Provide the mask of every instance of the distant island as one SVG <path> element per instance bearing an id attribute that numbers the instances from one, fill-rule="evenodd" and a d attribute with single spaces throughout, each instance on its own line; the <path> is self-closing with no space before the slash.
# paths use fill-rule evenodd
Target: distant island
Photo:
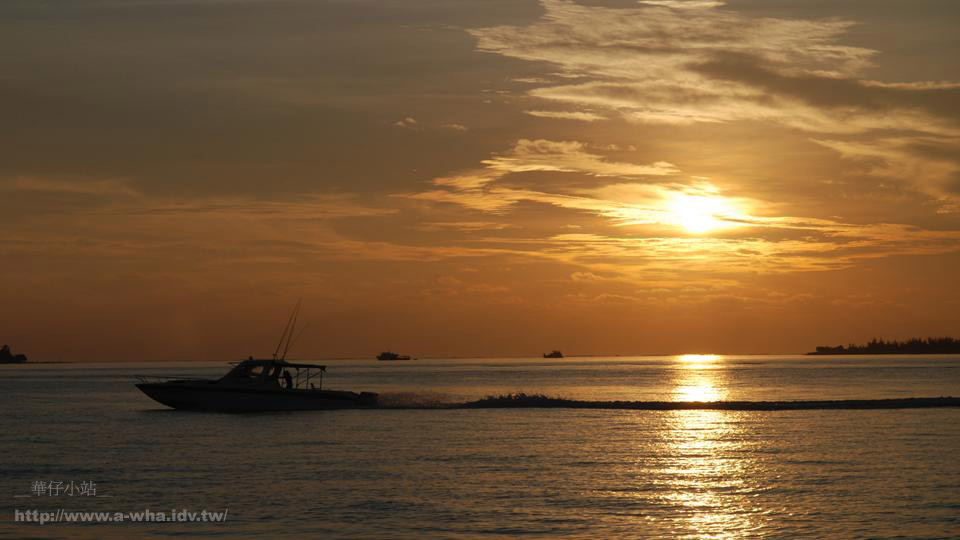
<path id="1" fill-rule="evenodd" d="M 914 338 L 904 342 L 896 341 L 886 341 L 882 339 L 873 339 L 865 345 L 850 344 L 845 347 L 841 345 L 837 346 L 817 346 L 815 351 L 806 354 L 811 355 L 843 355 L 866 354 L 960 354 L 960 339 L 949 337 L 931 337 L 924 339 Z"/>

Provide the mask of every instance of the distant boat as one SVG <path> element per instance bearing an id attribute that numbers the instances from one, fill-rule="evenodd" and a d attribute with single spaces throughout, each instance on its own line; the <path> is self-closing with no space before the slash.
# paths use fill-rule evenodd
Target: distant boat
<path id="1" fill-rule="evenodd" d="M 557 350 L 551 351 L 553 352 L 543 354 L 543 358 L 563 358 L 564 356 L 561 351 Z"/>
<path id="2" fill-rule="evenodd" d="M 11 364 L 20 363 L 24 363 L 28 360 L 26 355 L 22 354 L 18 354 L 14 355 L 12 354 L 8 345 L 4 345 L 0 350 L 0 363 L 7 363 Z"/>
<path id="3" fill-rule="evenodd" d="M 380 361 L 396 361 L 411 360 L 411 357 L 408 355 L 400 355 L 396 353 L 390 351 L 386 351 L 379 354 L 376 358 Z"/>

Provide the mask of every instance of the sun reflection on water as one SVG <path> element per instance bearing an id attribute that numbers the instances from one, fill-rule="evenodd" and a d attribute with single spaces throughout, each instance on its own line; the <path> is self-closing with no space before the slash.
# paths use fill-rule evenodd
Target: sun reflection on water
<path id="1" fill-rule="evenodd" d="M 721 400 L 724 396 L 723 392 L 710 384 L 709 380 L 705 379 L 701 379 L 696 381 L 676 387 L 673 392 L 678 401 L 685 401 L 708 402 Z"/>
<path id="2" fill-rule="evenodd" d="M 752 461 L 741 457 L 749 444 L 750 434 L 743 431 L 743 413 L 724 411 L 675 411 L 668 418 L 669 434 L 664 442 L 669 459 L 657 472 L 668 484 L 668 493 L 663 496 L 663 503 L 675 507 L 678 518 L 679 532 L 695 531 L 695 537 L 724 538 L 740 537 L 763 526 L 763 515 L 745 493 L 750 490 Z M 676 357 L 672 395 L 675 401 L 717 401 L 727 398 L 727 379 L 723 355 L 689 354 Z"/>
<path id="3" fill-rule="evenodd" d="M 745 493 L 751 488 L 751 469 L 753 465 L 749 460 L 734 458 L 745 449 L 744 435 L 737 413 L 722 411 L 676 411 L 670 420 L 671 429 L 668 441 L 670 445 L 671 465 L 660 473 L 671 479 L 669 493 L 664 495 L 664 503 L 675 505 L 684 531 L 696 531 L 695 536 L 701 538 L 727 538 L 740 537 L 763 526 L 763 515 Z"/>
<path id="4" fill-rule="evenodd" d="M 726 389 L 723 383 L 722 368 L 723 356 L 712 354 L 687 354 L 676 357 L 681 369 L 677 369 L 672 393 L 675 401 L 697 401 L 702 402 L 723 400 L 726 396 Z"/>
<path id="5" fill-rule="evenodd" d="M 723 355 L 711 354 L 683 354 L 676 357 L 677 361 L 687 365 L 706 366 L 715 364 L 723 359 Z"/>

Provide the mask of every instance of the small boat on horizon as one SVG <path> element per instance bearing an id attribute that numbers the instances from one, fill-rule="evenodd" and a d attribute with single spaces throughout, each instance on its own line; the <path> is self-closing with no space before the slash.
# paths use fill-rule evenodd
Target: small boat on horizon
<path id="1" fill-rule="evenodd" d="M 25 354 L 18 354 L 14 355 L 11 351 L 9 345 L 4 344 L 0 351 L 0 363 L 7 364 L 13 364 L 26 363 L 28 359 Z"/>
<path id="2" fill-rule="evenodd" d="M 376 358 L 380 361 L 398 361 L 411 360 L 412 358 L 408 355 L 400 355 L 396 353 L 390 351 L 386 351 L 380 353 Z"/>
<path id="3" fill-rule="evenodd" d="M 552 352 L 543 354 L 543 358 L 564 358 L 564 356 L 561 351 L 557 350 L 553 350 Z"/>

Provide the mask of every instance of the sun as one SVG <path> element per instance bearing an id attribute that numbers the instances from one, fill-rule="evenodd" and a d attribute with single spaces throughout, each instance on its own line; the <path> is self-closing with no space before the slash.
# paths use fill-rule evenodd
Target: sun
<path id="1" fill-rule="evenodd" d="M 722 198 L 710 196 L 683 194 L 677 194 L 669 202 L 667 210 L 668 222 L 682 227 L 689 232 L 697 234 L 710 232 L 719 228 L 725 227 L 731 224 L 723 218 L 734 213 L 729 203 Z"/>

